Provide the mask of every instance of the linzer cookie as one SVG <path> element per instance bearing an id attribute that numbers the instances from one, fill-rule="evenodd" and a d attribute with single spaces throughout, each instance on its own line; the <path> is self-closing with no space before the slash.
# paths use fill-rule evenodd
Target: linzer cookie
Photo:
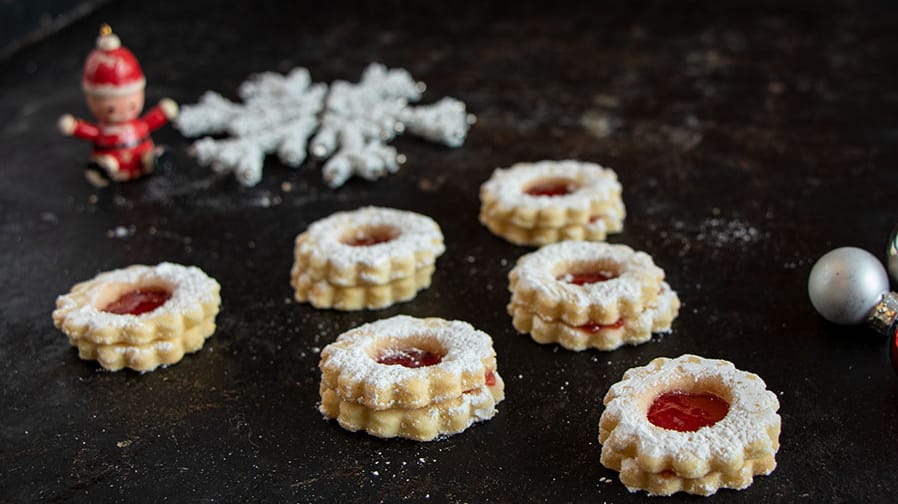
<path id="1" fill-rule="evenodd" d="M 422 441 L 433 440 L 439 436 L 459 433 L 474 423 L 492 418 L 497 411 L 495 406 L 504 399 L 504 384 L 498 373 L 495 353 L 489 336 L 466 323 L 432 318 L 421 319 L 405 316 L 397 316 L 364 325 L 344 333 L 322 350 L 320 365 L 322 376 L 320 390 L 321 398 L 320 411 L 326 418 L 336 419 L 343 428 L 352 431 L 362 430 L 372 435 L 385 438 L 400 437 Z"/>
<path id="2" fill-rule="evenodd" d="M 296 238 L 294 254 L 295 260 L 291 273 L 291 284 L 294 288 L 296 301 L 310 303 L 317 308 L 333 308 L 341 310 L 352 310 L 384 308 L 397 302 L 410 300 L 422 289 L 429 287 L 436 260 L 444 251 L 443 236 L 437 223 L 428 217 L 416 213 L 387 208 L 366 207 L 351 211 L 337 213 L 316 222 Z"/>
<path id="3" fill-rule="evenodd" d="M 68 336 L 70 344 L 78 348 L 80 359 L 97 360 L 102 367 L 114 371 L 127 367 L 141 372 L 150 371 L 161 365 L 173 364 L 181 360 L 185 354 L 199 350 L 206 339 L 214 333 L 216 316 L 220 306 L 220 285 L 198 268 L 169 263 L 162 263 L 156 266 L 137 265 L 100 274 L 91 280 L 74 285 L 70 293 L 58 297 L 53 319 L 56 326 Z"/>
<path id="4" fill-rule="evenodd" d="M 497 169 L 480 188 L 481 205 L 480 220 L 491 232 L 517 245 L 543 245 L 564 240 L 603 241 L 608 233 L 621 232 L 626 212 L 621 197 L 621 186 L 614 171 L 593 163 L 566 160 L 562 161 L 544 161 L 536 163 L 518 163 L 507 169 Z"/>
<path id="5" fill-rule="evenodd" d="M 556 343 L 568 349 L 577 351 L 589 348 L 613 350 L 624 344 L 635 345 L 649 340 L 653 332 L 668 332 L 679 309 L 681 301 L 665 281 L 663 270 L 656 266 L 649 255 L 626 246 L 603 243 L 567 241 L 546 246 L 532 253 L 522 256 L 509 274 L 511 297 L 508 309 L 516 329 L 522 333 L 529 333 L 538 343 Z"/>
<path id="6" fill-rule="evenodd" d="M 752 484 L 754 475 L 769 475 L 776 467 L 775 455 L 779 447 L 780 420 L 778 400 L 758 375 L 738 370 L 728 361 L 707 359 L 693 355 L 684 355 L 675 359 L 657 358 L 645 366 L 628 370 L 621 381 L 613 385 L 604 398 L 605 409 L 600 419 L 599 441 L 602 445 L 601 461 L 604 466 L 620 472 L 620 479 L 631 492 L 645 490 L 651 495 L 669 495 L 681 491 L 693 494 L 712 495 L 720 488 L 743 489 Z"/>

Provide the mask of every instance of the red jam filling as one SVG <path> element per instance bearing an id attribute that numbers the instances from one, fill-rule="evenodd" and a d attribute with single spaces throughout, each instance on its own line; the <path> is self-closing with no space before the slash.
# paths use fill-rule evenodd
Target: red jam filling
<path id="1" fill-rule="evenodd" d="M 536 196 L 553 197 L 566 195 L 572 193 L 571 188 L 567 183 L 553 182 L 554 183 L 538 184 L 530 187 L 525 190 L 525 193 L 532 196 Z"/>
<path id="2" fill-rule="evenodd" d="M 485 385 L 490 388 L 496 384 L 496 379 L 495 375 L 492 370 L 487 370 L 485 374 Z M 463 392 L 465 394 L 473 393 L 477 389 L 470 389 Z"/>
<path id="3" fill-rule="evenodd" d="M 617 277 L 617 275 L 611 272 L 603 271 L 596 272 L 588 272 L 568 274 L 560 278 L 565 282 L 576 285 L 592 284 L 606 281 Z"/>
<path id="4" fill-rule="evenodd" d="M 103 308 L 102 311 L 115 314 L 125 314 L 138 315 L 153 311 L 170 299 L 171 295 L 169 291 L 159 288 L 149 288 L 147 289 L 139 289 L 128 292 L 124 294 L 114 301 Z"/>
<path id="5" fill-rule="evenodd" d="M 409 368 L 417 368 L 435 365 L 441 362 L 443 355 L 439 353 L 423 350 L 416 348 L 410 348 L 399 350 L 387 350 L 381 353 L 377 359 L 377 363 L 388 365 L 399 365 Z"/>
<path id="6" fill-rule="evenodd" d="M 359 247 L 365 247 L 387 242 L 391 241 L 393 237 L 386 234 L 373 234 L 369 235 L 365 234 L 360 234 L 342 241 L 343 243 L 350 246 Z"/>
<path id="7" fill-rule="evenodd" d="M 618 329 L 624 326 L 624 321 L 622 318 L 611 324 L 601 324 L 590 322 L 586 324 L 578 326 L 577 327 L 579 330 L 590 333 L 596 333 L 603 329 Z"/>
<path id="8" fill-rule="evenodd" d="M 729 403 L 717 396 L 709 393 L 697 394 L 676 391 L 665 393 L 657 397 L 650 406 L 647 417 L 652 424 L 667 429 L 682 432 L 694 432 L 703 427 L 715 424 L 727 415 L 729 408 Z"/>
<path id="9" fill-rule="evenodd" d="M 495 375 L 492 370 L 487 370 L 485 376 L 485 382 L 486 386 L 490 387 L 495 385 L 496 383 L 496 379 Z"/>

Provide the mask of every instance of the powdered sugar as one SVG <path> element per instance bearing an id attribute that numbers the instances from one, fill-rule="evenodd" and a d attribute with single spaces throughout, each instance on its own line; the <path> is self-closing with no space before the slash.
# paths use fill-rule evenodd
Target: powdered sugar
<path id="1" fill-rule="evenodd" d="M 757 228 L 746 222 L 738 219 L 730 220 L 715 217 L 706 220 L 702 222 L 699 234 L 696 236 L 696 240 L 709 243 L 719 248 L 734 244 L 741 245 L 753 243 L 757 241 L 761 238 L 761 234 Z"/>
<path id="2" fill-rule="evenodd" d="M 101 273 L 90 282 L 76 286 L 73 292 L 59 297 L 54 318 L 64 317 L 66 325 L 83 326 L 89 329 L 115 328 L 119 329 L 142 324 L 151 317 L 159 317 L 171 313 L 180 315 L 196 309 L 202 304 L 218 302 L 219 284 L 194 265 L 189 267 L 167 262 L 154 266 L 137 265 L 122 269 Z M 113 299 L 109 299 L 111 292 L 121 294 L 143 286 L 158 286 L 171 290 L 171 297 L 163 304 L 154 310 L 140 315 L 105 313 L 102 309 Z M 81 301 L 85 295 L 87 302 Z"/>
<path id="3" fill-rule="evenodd" d="M 439 226 L 433 219 L 417 213 L 387 208 L 369 206 L 352 211 L 336 213 L 311 225 L 304 234 L 309 238 L 299 245 L 297 253 L 311 258 L 313 262 L 329 262 L 335 267 L 341 269 L 351 268 L 359 264 L 374 268 L 385 267 L 398 257 L 414 257 L 421 251 L 427 251 L 429 257 L 437 257 L 444 252 L 443 236 Z M 364 233 L 366 229 L 388 228 L 397 233 L 391 240 L 368 246 L 351 246 L 342 241 L 347 233 Z M 424 263 L 415 265 L 419 268 L 430 265 Z"/>
<path id="4" fill-rule="evenodd" d="M 389 387 L 409 377 L 417 377 L 429 374 L 434 368 L 457 376 L 463 373 L 482 374 L 486 372 L 482 361 L 495 355 L 490 336 L 473 328 L 470 324 L 459 321 L 446 321 L 438 319 L 422 319 L 401 315 L 360 326 L 339 336 L 337 342 L 346 342 L 342 346 L 329 345 L 322 350 L 322 365 L 332 369 L 339 368 L 342 373 L 376 387 Z M 422 337 L 435 341 L 445 352 L 441 362 L 433 366 L 417 368 L 409 368 L 398 365 L 386 365 L 378 363 L 374 355 L 375 347 L 384 340 L 402 341 L 408 339 Z"/>
<path id="5" fill-rule="evenodd" d="M 595 201 L 610 201 L 615 198 L 619 198 L 621 186 L 614 171 L 593 163 L 570 160 L 561 161 L 543 161 L 535 163 L 518 163 L 507 169 L 497 168 L 487 182 L 483 184 L 482 191 L 488 194 L 488 199 L 495 200 L 501 209 L 507 209 L 522 206 L 538 209 L 554 207 L 562 209 L 577 209 L 588 210 Z M 529 187 L 547 180 L 569 181 L 570 193 L 551 197 L 535 196 L 525 193 Z"/>
<path id="6" fill-rule="evenodd" d="M 764 381 L 756 375 L 739 370 L 730 362 L 703 358 L 687 354 L 674 359 L 657 359 L 646 366 L 628 370 L 621 381 L 611 387 L 605 399 L 606 409 L 603 415 L 603 429 L 607 423 L 612 424 L 602 450 L 632 453 L 634 447 L 637 455 L 680 462 L 687 457 L 727 465 L 745 455 L 750 446 L 757 457 L 775 453 L 776 440 L 770 439 L 771 431 L 779 431 L 780 417 L 776 413 L 780 405 L 775 395 L 766 389 Z M 654 398 L 665 392 L 684 390 L 689 393 L 689 387 L 699 387 L 698 392 L 707 392 L 701 388 L 712 388 L 714 393 L 724 398 L 730 405 L 728 414 L 715 424 L 703 427 L 693 432 L 681 432 L 667 429 L 651 424 L 647 418 L 647 409 Z M 760 446 L 764 453 L 757 453 Z"/>
<path id="7" fill-rule="evenodd" d="M 646 278 L 661 281 L 664 275 L 663 271 L 654 264 L 650 256 L 643 252 L 637 252 L 627 246 L 590 242 L 567 241 L 545 246 L 534 252 L 521 257 L 512 273 L 517 279 L 516 290 L 536 291 L 549 298 L 581 306 L 594 305 L 615 305 L 623 299 L 637 304 L 641 300 L 645 287 Z M 564 281 L 563 276 L 572 272 L 575 268 L 591 264 L 597 264 L 615 270 L 616 277 L 606 281 L 582 285 L 575 285 Z"/>

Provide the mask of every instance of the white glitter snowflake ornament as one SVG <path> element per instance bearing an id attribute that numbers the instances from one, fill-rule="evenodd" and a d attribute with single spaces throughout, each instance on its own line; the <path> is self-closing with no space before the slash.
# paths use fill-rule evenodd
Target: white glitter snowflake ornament
<path id="1" fill-rule="evenodd" d="M 256 185 L 261 179 L 265 156 L 277 152 L 279 158 L 286 166 L 297 167 L 307 158 L 307 149 L 315 158 L 324 160 L 323 175 L 329 186 L 337 188 L 355 174 L 370 181 L 395 172 L 406 157 L 387 144 L 399 134 L 408 133 L 452 147 L 462 146 L 474 116 L 467 113 L 464 102 L 446 97 L 431 105 L 409 106 L 420 99 L 426 85 L 415 81 L 405 69 L 389 69 L 379 64 L 370 64 L 358 84 L 337 80 L 330 86 L 311 83 L 309 71 L 299 67 L 284 75 L 270 72 L 254 75 L 240 86 L 239 95 L 244 103 L 234 103 L 214 92 L 206 92 L 197 104 L 183 106 L 176 125 L 185 136 L 225 134 L 230 136 L 220 139 L 205 137 L 193 143 L 192 150 L 201 165 L 210 166 L 218 173 L 234 172 L 239 182 L 246 186 Z"/>

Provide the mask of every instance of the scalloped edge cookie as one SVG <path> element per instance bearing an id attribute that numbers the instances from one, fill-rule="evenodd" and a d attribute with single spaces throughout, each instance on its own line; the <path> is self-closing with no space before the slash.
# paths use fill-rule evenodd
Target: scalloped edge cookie
<path id="1" fill-rule="evenodd" d="M 714 494 L 721 488 L 737 490 L 745 489 L 752 484 L 755 475 L 768 475 L 777 467 L 774 454 L 757 459 L 747 460 L 738 470 L 731 472 L 725 472 L 713 471 L 699 478 L 684 478 L 666 473 L 653 473 L 642 471 L 636 459 L 625 459 L 621 461 L 620 480 L 631 492 L 645 490 L 649 495 L 666 496 L 680 491 L 696 495 L 709 496 Z"/>
<path id="2" fill-rule="evenodd" d="M 481 186 L 480 195 L 484 215 L 525 228 L 552 228 L 587 224 L 593 216 L 607 213 L 610 209 L 623 208 L 621 197 L 621 186 L 614 171 L 593 163 L 572 160 L 552 161 L 548 160 L 534 163 L 517 163 L 507 169 L 497 168 L 486 182 Z M 526 193 L 527 187 L 544 180 L 567 181 L 577 187 L 570 194 L 551 197 L 533 196 Z"/>
<path id="3" fill-rule="evenodd" d="M 529 306 L 531 312 L 548 320 L 560 320 L 572 326 L 579 326 L 590 322 L 607 325 L 615 323 L 620 319 L 636 318 L 649 306 L 656 302 L 665 272 L 656 265 L 648 254 L 635 251 L 628 246 L 594 242 L 565 241 L 545 246 L 520 258 L 509 274 L 509 287 L 512 305 Z M 567 273 L 581 269 L 591 269 L 596 267 L 614 269 L 618 276 L 606 281 L 584 285 L 575 285 L 558 279 Z"/>
<path id="4" fill-rule="evenodd" d="M 201 325 L 196 326 L 188 330 L 180 337 L 143 344 L 97 344 L 87 340 L 69 338 L 70 345 L 78 347 L 79 357 L 83 360 L 95 360 L 104 368 L 110 371 L 116 371 L 126 368 L 141 372 L 149 372 L 160 366 L 166 366 L 179 362 L 187 354 L 195 352 L 201 349 L 206 341 L 215 331 L 215 321 L 209 321 Z"/>
<path id="5" fill-rule="evenodd" d="M 625 344 L 636 345 L 650 340 L 652 333 L 670 332 L 672 322 L 680 309 L 680 302 L 675 292 L 671 290 L 667 283 L 663 282 L 661 292 L 653 305 L 648 306 L 638 317 L 626 319 L 621 327 L 602 328 L 594 332 L 584 331 L 560 321 L 547 320 L 534 313 L 526 306 L 509 304 L 508 309 L 513 318 L 513 325 L 518 332 L 530 334 L 533 340 L 541 344 L 549 344 L 556 343 L 569 350 L 580 351 L 590 348 L 606 351 L 617 349 Z"/>
<path id="6" fill-rule="evenodd" d="M 178 338 L 191 329 L 214 321 L 221 304 L 219 283 L 196 267 L 169 263 L 162 263 L 155 266 L 137 265 L 101 273 L 92 279 L 75 285 L 68 294 L 59 296 L 56 303 L 57 307 L 52 316 L 56 327 L 62 331 L 72 340 L 85 340 L 98 345 L 125 344 L 139 345 Z M 142 287 L 161 287 L 171 292 L 171 298 L 154 310 L 140 315 L 106 313 L 101 309 L 123 293 Z"/>
<path id="7" fill-rule="evenodd" d="M 590 241 L 604 241 L 608 234 L 615 233 L 622 231 L 625 214 L 622 205 L 620 211 L 615 210 L 606 212 L 601 219 L 583 224 L 573 224 L 556 227 L 536 227 L 530 228 L 517 225 L 507 220 L 481 213 L 480 220 L 492 233 L 504 238 L 508 241 L 517 245 L 528 246 L 540 246 L 567 240 Z"/>
<path id="8" fill-rule="evenodd" d="M 327 419 L 336 419 L 342 428 L 353 432 L 362 430 L 372 435 L 383 438 L 399 437 L 419 441 L 430 441 L 442 436 L 460 433 L 475 423 L 492 418 L 497 412 L 496 405 L 504 399 L 504 383 L 497 372 L 493 372 L 495 379 L 494 385 L 466 391 L 457 397 L 411 409 L 395 408 L 375 410 L 358 403 L 345 400 L 335 391 L 327 387 L 322 383 L 320 389 L 321 401 L 319 410 Z"/>
<path id="9" fill-rule="evenodd" d="M 599 441 L 602 446 L 601 461 L 604 466 L 621 472 L 621 480 L 630 491 L 645 490 L 654 495 L 667 495 L 680 490 L 709 496 L 721 488 L 745 488 L 751 481 L 746 482 L 746 474 L 769 474 L 775 467 L 775 455 L 778 450 L 781 424 L 778 399 L 757 375 L 736 369 L 733 363 L 686 354 L 674 359 L 657 358 L 645 366 L 631 369 L 624 373 L 623 379 L 610 388 L 604 399 L 605 408 L 599 423 Z M 654 425 L 647 419 L 647 411 L 657 396 L 670 391 L 698 391 L 717 395 L 729 403 L 727 414 L 720 421 L 691 432 L 679 432 Z"/>
<path id="10" fill-rule="evenodd" d="M 487 372 L 497 372 L 496 356 L 490 336 L 465 322 L 430 318 L 422 319 L 401 315 L 366 324 L 345 332 L 322 350 L 319 367 L 322 374 L 321 382 L 324 387 L 334 390 L 343 400 L 360 404 L 377 411 L 394 408 L 413 409 L 459 397 L 467 390 L 479 389 L 485 385 Z M 385 347 L 404 342 L 426 341 L 440 346 L 444 354 L 439 364 L 417 368 L 381 364 L 376 361 L 376 354 Z"/>
<path id="11" fill-rule="evenodd" d="M 313 280 L 304 274 L 292 278 L 291 283 L 295 290 L 295 299 L 299 302 L 307 302 L 316 308 L 323 309 L 331 308 L 336 310 L 351 311 L 366 309 L 379 309 L 388 307 L 396 303 L 408 301 L 414 298 L 418 292 L 430 286 L 435 267 L 431 265 L 419 269 L 411 276 L 395 280 L 389 283 L 380 285 L 336 286 L 324 280 Z"/>
<path id="12" fill-rule="evenodd" d="M 381 285 L 412 276 L 424 268 L 432 266 L 445 249 L 442 233 L 438 224 L 431 218 L 418 213 L 388 208 L 368 206 L 351 211 L 338 212 L 311 224 L 306 231 L 296 237 L 294 251 L 295 260 L 291 273 L 293 284 L 300 275 L 315 281 L 323 280 L 334 286 L 350 287 L 368 285 Z M 366 230 L 387 230 L 394 235 L 387 241 L 367 246 L 355 246 L 344 243 L 347 236 L 364 234 Z"/>

